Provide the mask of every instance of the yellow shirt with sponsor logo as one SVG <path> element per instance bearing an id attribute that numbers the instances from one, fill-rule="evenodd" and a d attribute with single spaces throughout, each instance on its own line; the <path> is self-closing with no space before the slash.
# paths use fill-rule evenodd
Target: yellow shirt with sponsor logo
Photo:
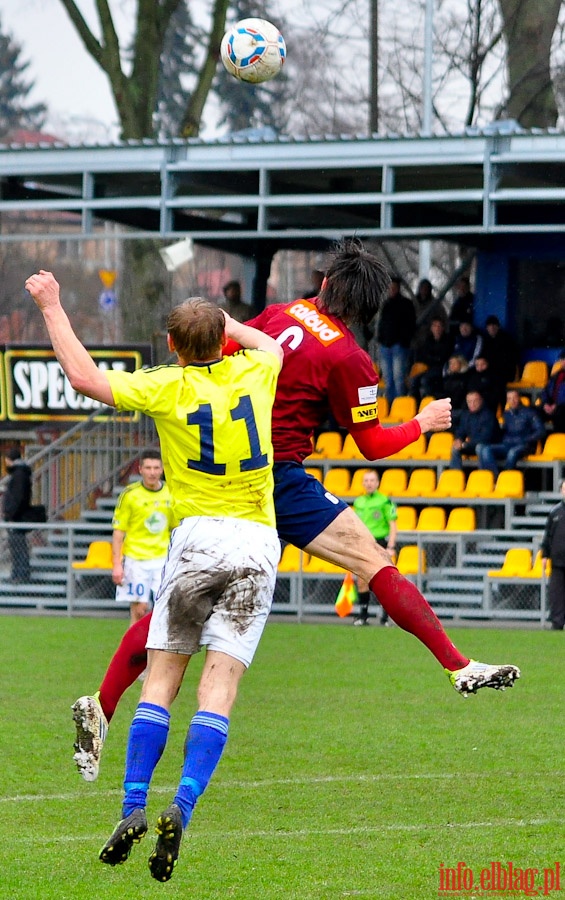
<path id="1" fill-rule="evenodd" d="M 274 527 L 271 428 L 271 415 L 280 363 L 274 354 L 256 350 L 243 350 L 232 356 L 207 364 L 161 366 L 133 372 L 107 371 L 107 375 L 117 408 L 144 412 L 155 420 L 161 444 L 161 452 L 167 483 L 171 492 L 176 521 L 188 516 L 223 516 L 248 519 Z"/>
<path id="2" fill-rule="evenodd" d="M 166 556 L 171 532 L 174 525 L 171 496 L 167 485 L 163 484 L 160 489 L 156 491 L 146 488 L 141 481 L 130 484 L 120 495 L 113 514 L 112 528 L 125 532 L 123 555 L 140 560 L 150 560 Z"/>

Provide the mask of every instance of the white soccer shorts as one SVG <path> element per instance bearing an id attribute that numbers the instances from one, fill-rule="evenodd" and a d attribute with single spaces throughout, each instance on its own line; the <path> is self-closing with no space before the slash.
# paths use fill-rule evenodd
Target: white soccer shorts
<path id="1" fill-rule="evenodd" d="M 160 591 L 156 598 L 146 647 L 192 655 L 202 646 L 228 654 L 248 667 L 251 663 L 271 608 L 280 554 L 280 542 L 275 529 L 249 520 L 218 517 L 188 517 L 173 531 Z"/>
<path id="2" fill-rule="evenodd" d="M 116 593 L 115 598 L 117 602 L 138 603 L 148 603 L 156 597 L 161 583 L 161 578 L 166 557 L 149 560 L 140 560 L 125 556 L 123 560 L 124 576 L 123 584 L 116 586 Z"/>

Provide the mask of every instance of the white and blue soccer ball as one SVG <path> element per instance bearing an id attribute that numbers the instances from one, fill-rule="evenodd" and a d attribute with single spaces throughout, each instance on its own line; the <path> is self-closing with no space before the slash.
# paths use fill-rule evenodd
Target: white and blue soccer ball
<path id="1" fill-rule="evenodd" d="M 270 80 L 280 72 L 286 57 L 286 47 L 284 39 L 279 30 L 269 21 L 258 18 L 246 18 L 235 23 L 225 34 L 222 40 L 220 51 L 222 62 L 227 71 L 237 79 L 251 83 L 260 83 Z"/>

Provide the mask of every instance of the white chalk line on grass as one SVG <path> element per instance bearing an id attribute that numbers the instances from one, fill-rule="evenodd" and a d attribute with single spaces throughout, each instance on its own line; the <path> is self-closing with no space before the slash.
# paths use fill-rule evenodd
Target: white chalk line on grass
<path id="1" fill-rule="evenodd" d="M 428 823 L 410 824 L 394 823 L 376 826 L 357 826 L 346 828 L 322 828 L 282 830 L 277 829 L 265 830 L 249 830 L 215 831 L 206 826 L 200 833 L 196 830 L 189 830 L 188 835 L 191 841 L 201 838 L 207 841 L 252 839 L 261 838 L 279 838 L 294 839 L 317 836 L 352 836 L 396 832 L 413 833 L 418 832 L 469 829 L 483 829 L 538 827 L 548 825 L 564 825 L 564 819 L 536 818 L 528 820 L 520 819 L 504 819 L 488 821 L 444 823 Z M 74 842 L 93 842 L 100 841 L 100 835 L 59 835 L 55 837 L 39 836 L 31 834 L 26 837 L 27 844 L 47 845 Z"/>
<path id="2" fill-rule="evenodd" d="M 424 781 L 428 780 L 447 781 L 461 778 L 461 773 L 377 773 L 373 774 L 312 776 L 306 776 L 291 778 L 277 778 L 247 781 L 236 781 L 218 780 L 213 782 L 214 788 L 233 790 L 245 790 L 290 785 L 308 785 L 338 783 L 370 783 L 388 781 Z M 66 802 L 81 799 L 122 796 L 122 789 L 106 789 L 90 788 L 86 794 L 84 790 L 54 794 L 25 794 L 0 797 L 0 804 L 7 803 L 61 801 Z M 517 780 L 523 778 L 523 773 L 513 772 L 485 772 L 473 773 L 465 772 L 465 779 L 510 778 Z M 150 793 L 159 794 L 175 792 L 179 785 L 153 786 Z M 536 773 L 536 777 L 555 778 L 564 778 L 564 773 L 549 772 L 545 773 Z"/>

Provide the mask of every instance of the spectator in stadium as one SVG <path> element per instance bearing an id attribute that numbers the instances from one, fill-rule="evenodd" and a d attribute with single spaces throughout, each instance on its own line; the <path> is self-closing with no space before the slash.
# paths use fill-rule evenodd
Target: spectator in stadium
<path id="1" fill-rule="evenodd" d="M 480 468 L 491 470 L 496 477 L 499 473 L 499 469 L 515 469 L 517 462 L 529 453 L 535 452 L 538 440 L 543 438 L 545 431 L 542 421 L 535 411 L 531 407 L 523 405 L 518 391 L 514 389 L 509 389 L 506 396 L 506 408 L 504 412 L 502 429 L 498 440 L 494 443 L 477 442 L 476 451 Z"/>
<path id="2" fill-rule="evenodd" d="M 482 354 L 482 337 L 474 327 L 470 320 L 464 319 L 459 323 L 457 332 L 453 341 L 452 354 L 462 356 L 466 359 L 469 366 L 474 365 L 476 358 Z"/>
<path id="3" fill-rule="evenodd" d="M 454 428 L 458 426 L 463 411 L 466 407 L 466 397 L 468 390 L 467 386 L 468 378 L 468 365 L 467 361 L 463 356 L 457 355 L 453 355 L 448 359 L 442 380 L 442 388 L 439 394 L 440 397 L 450 397 L 452 405 L 452 420 Z"/>
<path id="4" fill-rule="evenodd" d="M 112 581 L 116 586 L 116 602 L 129 604 L 131 624 L 146 614 L 150 603 L 156 597 L 167 552 L 171 532 L 174 526 L 171 499 L 168 487 L 163 481 L 163 467 L 160 451 L 148 448 L 142 452 L 139 468 L 141 480 L 129 484 L 119 496 L 113 515 L 112 555 L 113 561 Z"/>
<path id="5" fill-rule="evenodd" d="M 470 287 L 470 280 L 468 276 L 464 275 L 457 280 L 455 287 L 455 296 L 449 314 L 449 332 L 452 336 L 456 336 L 459 324 L 464 321 L 473 323 L 474 317 L 474 303 L 475 297 Z"/>
<path id="6" fill-rule="evenodd" d="M 450 400 L 433 400 L 411 421 L 386 429 L 379 423 L 377 408 L 377 377 L 370 356 L 357 345 L 349 326 L 370 323 L 379 309 L 389 279 L 380 261 L 356 240 L 347 240 L 337 247 L 319 296 L 314 303 L 305 299 L 269 306 L 251 323 L 283 345 L 285 357 L 273 409 L 274 497 L 279 537 L 311 554 L 332 562 L 364 579 L 396 625 L 411 633 L 427 647 L 448 674 L 450 682 L 459 693 L 466 694 L 484 687 L 497 688 L 511 685 L 520 674 L 515 666 L 482 664 L 469 659 L 453 645 L 435 614 L 417 588 L 397 571 L 386 552 L 345 502 L 332 495 L 304 469 L 303 462 L 312 450 L 312 436 L 331 411 L 338 425 L 350 433 L 366 460 L 384 458 L 413 443 L 423 432 L 448 430 L 451 421 Z M 127 630 L 100 687 L 99 698 L 84 696 L 74 704 L 78 743 L 83 742 L 96 778 L 107 723 L 122 695 L 142 669 L 145 644 L 150 623 L 150 614 Z M 231 341 L 225 352 L 234 352 L 238 346 Z"/>
<path id="7" fill-rule="evenodd" d="M 496 315 L 490 315 L 486 318 L 484 333 L 482 337 L 482 346 L 481 355 L 488 360 L 489 368 L 497 387 L 497 402 L 504 405 L 507 384 L 515 380 L 519 358 L 517 345 L 511 335 L 501 327 L 499 319 Z"/>
<path id="8" fill-rule="evenodd" d="M 355 499 L 353 505 L 354 510 L 373 536 L 377 544 L 386 550 L 392 561 L 395 557 L 396 551 L 397 524 L 396 526 L 397 512 L 396 505 L 384 494 L 378 490 L 380 482 L 379 476 L 376 470 L 367 470 L 363 477 L 362 482 L 364 493 Z M 375 595 L 371 593 L 369 584 L 359 577 L 357 583 L 359 598 L 359 614 L 354 620 L 354 626 L 365 626 L 369 624 L 369 604 L 372 596 L 376 601 Z M 381 608 L 380 622 L 384 626 L 388 621 L 388 616 L 385 609 Z"/>
<path id="9" fill-rule="evenodd" d="M 546 572 L 548 559 L 551 563 L 551 574 L 548 587 L 551 625 L 553 630 L 563 630 L 565 622 L 565 480 L 562 480 L 560 486 L 562 500 L 550 510 L 546 524 L 540 548 L 542 556 L 542 571 Z"/>
<path id="10" fill-rule="evenodd" d="M 311 274 L 311 288 L 305 293 L 300 296 L 304 299 L 311 299 L 317 297 L 322 285 L 324 277 L 324 272 L 318 269 L 312 269 Z"/>
<path id="11" fill-rule="evenodd" d="M 239 321 L 248 317 L 250 312 L 250 307 L 243 301 L 241 283 L 237 280 L 230 280 L 222 287 L 223 295 L 222 307 L 227 311 L 229 315 L 235 318 Z"/>
<path id="12" fill-rule="evenodd" d="M 474 455 L 477 451 L 477 446 L 481 444 L 497 443 L 500 431 L 498 422 L 495 413 L 486 406 L 481 395 L 476 392 L 469 392 L 466 397 L 467 409 L 463 410 L 459 424 L 455 429 L 450 464 L 451 468 L 462 469 L 462 458 Z"/>
<path id="13" fill-rule="evenodd" d="M 29 511 L 31 499 L 31 490 L 32 474 L 30 466 L 23 461 L 20 449 L 14 446 L 4 454 L 6 471 L 9 476 L 7 484 L 3 497 L 3 517 L 6 522 L 24 522 Z M 10 581 L 15 584 L 30 582 L 30 571 L 29 550 L 26 531 L 21 529 L 8 528 L 8 542 L 11 559 L 11 572 Z"/>
<path id="14" fill-rule="evenodd" d="M 206 654 L 198 689 L 198 709 L 188 729 L 181 779 L 173 801 L 157 819 L 157 842 L 148 862 L 152 877 L 164 883 L 173 875 L 184 830 L 220 759 L 227 739 L 230 714 L 241 678 L 253 657 L 270 610 L 280 552 L 273 503 L 271 413 L 283 351 L 273 339 L 232 319 L 210 301 L 194 297 L 170 311 L 167 322 L 169 351 L 176 353 L 178 364 L 134 371 L 101 370 L 77 338 L 60 303 L 59 286 L 51 273 L 42 271 L 25 282 L 41 311 L 59 362 L 75 391 L 120 409 L 141 411 L 155 419 L 172 494 L 175 527 L 148 635 L 148 671 L 129 733 L 121 819 L 98 857 L 111 866 L 123 863 L 147 831 L 146 802 L 152 775 L 167 743 L 171 706 L 179 690 L 191 656 L 205 645 Z M 230 358 L 222 356 L 222 347 L 229 336 L 246 349 Z"/>
<path id="15" fill-rule="evenodd" d="M 565 349 L 559 355 L 558 359 L 555 364 L 553 373 L 550 377 L 547 384 L 542 393 L 540 398 L 545 421 L 551 422 L 554 431 L 562 433 L 565 432 Z"/>
<path id="16" fill-rule="evenodd" d="M 411 299 L 401 293 L 401 279 L 394 275 L 389 282 L 388 297 L 382 306 L 377 324 L 377 338 L 379 362 L 383 378 L 385 382 L 384 393 L 390 405 L 397 396 L 402 396 L 406 392 L 411 343 L 416 330 L 416 318 L 414 305 Z"/>
<path id="17" fill-rule="evenodd" d="M 414 350 L 414 363 L 426 366 L 425 370 L 410 379 L 409 393 L 419 401 L 425 396 L 439 397 L 451 395 L 442 393 L 443 377 L 443 370 L 449 356 L 451 343 L 446 333 L 444 319 L 439 316 L 434 316 L 430 323 L 429 330 L 422 343 Z"/>
<path id="18" fill-rule="evenodd" d="M 467 391 L 473 391 L 481 394 L 487 407 L 491 409 L 496 413 L 500 402 L 500 395 L 499 386 L 492 374 L 489 362 L 483 355 L 476 358 L 474 366 L 469 368 L 467 374 Z"/>

